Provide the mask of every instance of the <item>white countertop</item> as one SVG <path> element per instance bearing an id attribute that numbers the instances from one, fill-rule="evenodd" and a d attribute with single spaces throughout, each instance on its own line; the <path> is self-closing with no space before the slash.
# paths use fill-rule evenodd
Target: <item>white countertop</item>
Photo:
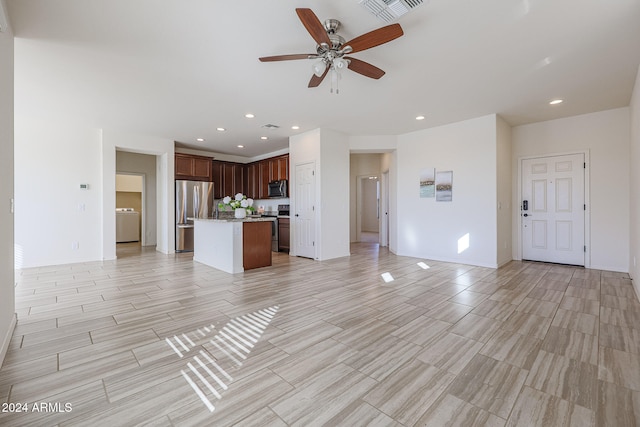
<path id="1" fill-rule="evenodd" d="M 209 222 L 227 223 L 234 222 L 271 222 L 277 219 L 274 217 L 247 217 L 243 218 L 223 218 L 219 219 L 213 218 L 188 218 L 189 220 Z"/>

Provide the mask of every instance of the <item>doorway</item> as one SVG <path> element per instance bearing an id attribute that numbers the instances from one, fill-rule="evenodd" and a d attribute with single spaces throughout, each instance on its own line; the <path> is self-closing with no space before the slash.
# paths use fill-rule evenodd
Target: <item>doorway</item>
<path id="1" fill-rule="evenodd" d="M 123 255 L 123 251 L 129 254 L 131 250 L 156 249 L 158 234 L 158 226 L 163 220 L 159 215 L 165 203 L 158 195 L 158 183 L 159 171 L 156 166 L 161 157 L 154 155 L 128 151 L 116 150 L 115 178 L 114 199 L 116 209 L 114 213 L 115 219 L 113 223 L 115 227 L 111 232 L 114 255 L 117 258 Z M 137 242 L 127 238 L 123 240 L 118 238 L 118 215 L 123 219 L 131 220 L 126 213 L 118 213 L 117 209 L 135 210 L 139 218 L 139 226 L 140 232 Z M 128 250 L 124 251 L 126 245 Z M 134 217 L 136 214 L 129 214 Z"/>
<path id="2" fill-rule="evenodd" d="M 586 206 L 585 153 L 572 154 L 521 159 L 521 219 L 522 260 L 527 260 L 586 266 Z"/>
<path id="3" fill-rule="evenodd" d="M 380 181 L 378 175 L 366 175 L 357 177 L 358 186 L 356 192 L 356 237 L 358 242 L 375 243 L 380 243 L 380 214 L 381 210 L 380 203 Z"/>
<path id="4" fill-rule="evenodd" d="M 128 246 L 145 246 L 145 226 L 146 228 L 145 215 L 146 211 L 145 206 L 145 175 L 136 173 L 116 173 L 116 243 L 121 244 L 128 243 Z"/>

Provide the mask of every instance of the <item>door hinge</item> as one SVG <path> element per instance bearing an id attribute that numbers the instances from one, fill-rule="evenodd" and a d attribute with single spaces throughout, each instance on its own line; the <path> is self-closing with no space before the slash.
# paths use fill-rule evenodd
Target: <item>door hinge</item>
<path id="1" fill-rule="evenodd" d="M 312 176 L 315 176 L 315 172 L 316 171 L 312 170 Z"/>
<path id="2" fill-rule="evenodd" d="M 584 206 L 583 208 L 586 212 L 586 204 L 582 205 Z"/>
<path id="3" fill-rule="evenodd" d="M 312 211 L 315 211 L 315 206 L 312 206 Z"/>
<path id="4" fill-rule="evenodd" d="M 315 246 L 315 241 L 313 241 L 312 244 L 312 246 Z"/>
<path id="5" fill-rule="evenodd" d="M 586 244 L 584 247 L 584 251 L 586 254 Z"/>
<path id="6" fill-rule="evenodd" d="M 583 168 L 586 169 L 586 162 L 583 163 Z"/>

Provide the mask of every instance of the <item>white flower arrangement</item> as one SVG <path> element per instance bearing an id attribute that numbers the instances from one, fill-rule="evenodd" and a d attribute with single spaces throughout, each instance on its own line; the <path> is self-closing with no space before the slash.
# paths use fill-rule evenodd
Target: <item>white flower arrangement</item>
<path id="1" fill-rule="evenodd" d="M 227 196 L 222 199 L 222 202 L 218 204 L 219 209 L 224 209 L 229 206 L 232 210 L 239 208 L 245 208 L 248 212 L 252 212 L 256 210 L 253 206 L 253 199 L 249 198 L 241 193 L 237 193 L 233 198 L 231 196 Z"/>

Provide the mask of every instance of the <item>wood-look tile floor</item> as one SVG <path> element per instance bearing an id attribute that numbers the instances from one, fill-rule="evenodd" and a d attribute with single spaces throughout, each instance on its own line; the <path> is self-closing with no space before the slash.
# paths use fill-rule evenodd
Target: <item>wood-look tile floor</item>
<path id="1" fill-rule="evenodd" d="M 512 262 L 498 270 L 396 256 L 375 244 L 354 244 L 351 257 L 321 262 L 275 254 L 273 267 L 232 275 L 193 262 L 190 254 L 164 255 L 140 246 L 122 247 L 117 261 L 65 265 L 17 271 L 17 301 L 18 323 L 0 374 L 0 425 L 17 426 L 195 426 L 377 425 L 382 426 L 640 426 L 640 305 L 627 274 L 537 263 Z M 389 272 L 396 280 L 385 284 L 380 274 Z M 422 260 L 430 269 L 417 265 Z"/>

